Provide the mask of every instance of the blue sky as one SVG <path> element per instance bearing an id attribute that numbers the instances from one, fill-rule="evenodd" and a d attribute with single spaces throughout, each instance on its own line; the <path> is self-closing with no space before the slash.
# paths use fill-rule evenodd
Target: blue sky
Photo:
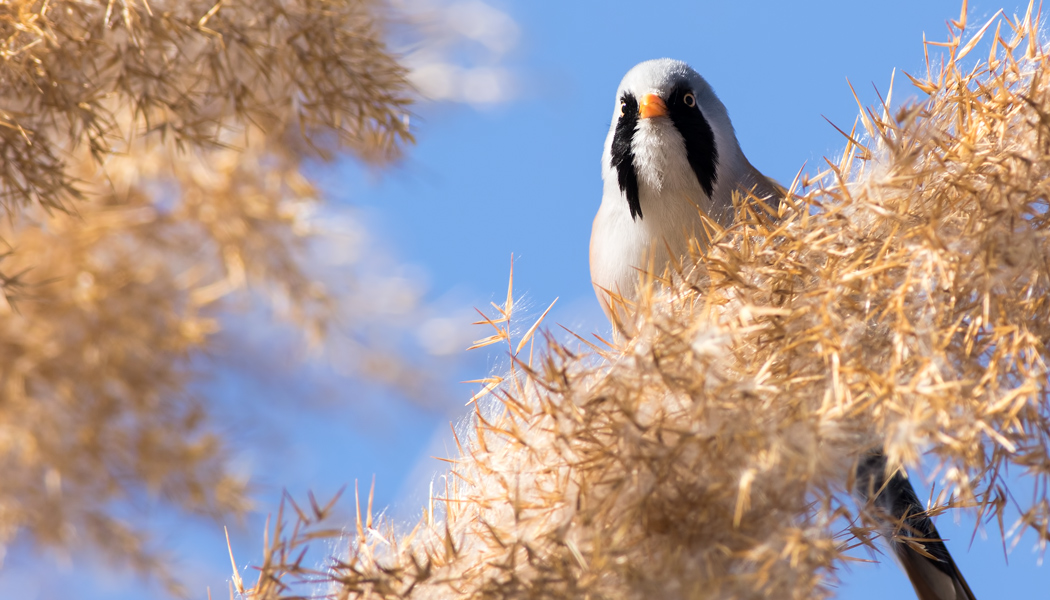
<path id="1" fill-rule="evenodd" d="M 959 17 L 958 0 L 884 0 L 880 2 L 578 2 L 531 0 L 491 3 L 516 21 L 521 38 L 503 60 L 515 75 L 517 94 L 509 101 L 481 108 L 449 103 L 421 104 L 414 120 L 419 143 L 397 167 L 378 174 L 346 160 L 320 170 L 319 177 L 333 201 L 354 208 L 383 248 L 426 278 L 428 303 L 467 320 L 471 306 L 483 307 L 505 295 L 510 256 L 515 255 L 515 286 L 539 312 L 557 296 L 560 300 L 546 322 L 563 324 L 583 333 L 608 330 L 589 283 L 587 253 L 590 225 L 601 195 L 599 162 L 619 80 L 630 67 L 643 60 L 666 56 L 690 62 L 709 81 L 728 108 L 742 147 L 754 166 L 786 184 L 805 163 L 811 173 L 843 147 L 843 138 L 824 118 L 847 130 L 858 113 L 847 78 L 867 105 L 877 101 L 873 84 L 885 93 L 894 67 L 898 70 L 895 100 L 912 96 L 901 71 L 924 72 L 922 38 L 945 39 L 945 19 Z M 259 479 L 259 512 L 231 530 L 238 563 L 258 560 L 264 514 L 275 509 L 281 487 L 301 496 L 310 488 L 323 497 L 358 478 L 364 486 L 376 475 L 377 501 L 405 520 L 413 517 L 431 473 L 441 467 L 428 456 L 442 452 L 450 420 L 456 420 L 472 388 L 457 382 L 483 376 L 501 360 L 498 353 L 477 352 L 445 359 L 448 376 L 426 410 L 384 389 L 345 380 L 324 367 L 308 366 L 277 375 L 279 385 L 230 368 L 206 384 L 223 399 L 221 409 L 233 419 L 246 418 L 243 401 L 268 402 L 280 419 L 248 423 L 242 433 L 245 466 L 268 474 Z M 1050 597 L 1050 573 L 1031 551 L 1034 540 L 1026 537 L 1006 560 L 993 525 L 967 549 L 974 523 L 963 514 L 957 527 L 948 514 L 937 521 L 977 597 Z M 91 557 L 75 555 L 66 559 L 9 552 L 0 587 L 19 590 L 20 597 L 140 598 L 158 596 L 157 587 L 123 571 L 102 569 Z M 187 524 L 158 510 L 158 521 L 198 599 L 209 585 L 214 597 L 224 597 L 229 564 L 221 528 L 210 522 Z M 881 565 L 857 564 L 843 574 L 839 597 L 859 600 L 914 597 L 905 576 L 883 555 Z M 971 29 L 975 30 L 997 10 L 1023 14 L 1023 6 L 970 2 Z M 324 413 L 299 410 L 304 403 L 333 409 Z"/>

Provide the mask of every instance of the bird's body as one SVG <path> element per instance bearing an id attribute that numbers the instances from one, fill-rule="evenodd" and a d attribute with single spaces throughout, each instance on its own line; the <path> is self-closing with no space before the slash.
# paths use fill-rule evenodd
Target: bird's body
<path id="1" fill-rule="evenodd" d="M 614 323 L 619 321 L 616 296 L 630 302 L 636 300 L 640 270 L 659 275 L 669 266 L 687 256 L 692 242 L 705 249 L 705 218 L 722 227 L 731 226 L 736 216 L 732 193 L 751 194 L 775 207 L 784 191 L 756 170 L 745 157 L 737 141 L 727 110 L 704 79 L 685 63 L 668 59 L 643 62 L 627 72 L 616 93 L 616 107 L 602 158 L 603 197 L 592 227 L 590 261 L 592 282 L 603 309 Z M 907 573 L 920 600 L 975 600 L 973 595 L 924 510 L 906 476 L 897 471 L 886 481 L 886 460 L 878 450 L 858 461 L 856 493 L 874 512 L 894 552 Z"/>

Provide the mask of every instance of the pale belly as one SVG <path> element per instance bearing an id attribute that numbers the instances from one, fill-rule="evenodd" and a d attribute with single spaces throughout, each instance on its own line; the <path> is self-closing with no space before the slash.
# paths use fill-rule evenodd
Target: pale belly
<path id="1" fill-rule="evenodd" d="M 632 303 L 636 300 L 639 284 L 647 274 L 662 276 L 668 268 L 688 255 L 690 242 L 700 230 L 700 216 L 672 215 L 655 213 L 643 219 L 633 221 L 627 211 L 603 203 L 593 223 L 590 247 L 590 259 L 592 283 L 604 311 L 611 318 L 612 293 Z"/>

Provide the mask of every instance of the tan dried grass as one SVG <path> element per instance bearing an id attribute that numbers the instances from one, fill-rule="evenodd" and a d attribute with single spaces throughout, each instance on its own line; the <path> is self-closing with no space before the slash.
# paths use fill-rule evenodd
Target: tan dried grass
<path id="1" fill-rule="evenodd" d="M 965 18 L 955 23 L 945 63 L 912 83 L 929 97 L 889 115 L 889 104 L 862 115 L 864 145 L 854 129 L 842 157 L 816 178 L 816 189 L 783 202 L 776 220 L 752 203 L 741 202 L 739 225 L 716 234 L 714 247 L 687 272 L 667 274 L 633 310 L 626 341 L 614 349 L 578 352 L 548 339 L 538 358 L 510 336 L 512 297 L 490 321 L 515 360 L 509 375 L 489 381 L 493 400 L 478 400 L 469 435 L 459 437 L 460 453 L 423 520 L 408 535 L 373 521 L 370 502 L 347 552 L 314 569 L 303 556 L 307 542 L 324 536 L 325 509 L 299 510 L 293 529 L 279 517 L 251 598 L 282 598 L 305 592 L 333 598 L 825 598 L 849 549 L 872 538 L 848 496 L 853 467 L 864 451 L 882 444 L 893 469 L 931 455 L 946 486 L 937 504 L 972 507 L 980 520 L 1002 518 L 1009 500 L 1022 515 L 1014 535 L 1032 531 L 1045 545 L 1050 515 L 1050 405 L 1047 400 L 1050 327 L 1050 67 L 1031 9 L 1022 20 L 998 19 L 964 39 Z M 1011 465 L 1034 483 L 1034 497 L 1010 497 L 1003 472 Z M 963 61 L 983 36 L 993 42 L 988 62 L 964 71 Z"/>
<path id="2" fill-rule="evenodd" d="M 149 497 L 188 513 L 230 516 L 247 507 L 245 474 L 233 471 L 206 401 L 191 385 L 200 378 L 191 359 L 213 351 L 223 312 L 269 299 L 297 329 L 319 339 L 335 325 L 349 331 L 360 324 L 339 311 L 345 298 L 319 282 L 306 248 L 322 235 L 307 216 L 319 195 L 302 171 L 306 162 L 346 150 L 375 162 L 393 158 L 411 138 L 405 111 L 411 96 L 403 69 L 383 44 L 380 4 L 366 0 L 256 0 L 250 3 L 207 0 L 18 0 L 0 3 L 0 201 L 6 213 L 0 232 L 5 249 L 0 307 L 0 548 L 21 531 L 40 547 L 86 545 L 152 573 L 164 575 L 168 566 L 147 541 L 148 523 L 118 519 L 120 502 Z M 378 373 L 385 366 L 408 386 L 401 358 L 376 351 L 369 358 Z"/>

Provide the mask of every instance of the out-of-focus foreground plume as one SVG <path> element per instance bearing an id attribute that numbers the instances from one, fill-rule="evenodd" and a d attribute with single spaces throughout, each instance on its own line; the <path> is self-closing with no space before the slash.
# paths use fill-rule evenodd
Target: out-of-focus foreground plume
<path id="1" fill-rule="evenodd" d="M 314 276 L 307 247 L 326 234 L 311 216 L 318 194 L 301 172 L 304 162 L 345 150 L 376 163 L 391 159 L 410 138 L 406 109 L 410 95 L 404 70 L 385 48 L 379 16 L 384 7 L 370 1 L 261 0 L 233 3 L 210 0 L 27 0 L 0 3 L 0 199 L 6 211 L 0 325 L 0 480 L 0 549 L 22 530 L 41 546 L 89 542 L 144 569 L 155 566 L 155 555 L 145 551 L 143 529 L 114 518 L 115 503 L 147 493 L 189 513 L 226 514 L 246 507 L 245 482 L 231 471 L 203 399 L 191 390 L 197 374 L 190 358 L 208 355 L 224 310 L 269 298 L 275 313 L 318 340 L 342 317 L 341 299 Z"/>
<path id="2" fill-rule="evenodd" d="M 742 224 L 717 236 L 718 242 L 692 273 L 657 287 L 639 309 L 628 340 L 612 351 L 508 340 L 510 303 L 490 320 L 515 357 L 514 368 L 494 386 L 458 439 L 461 451 L 416 528 L 408 533 L 376 520 L 362 496 L 355 537 L 348 548 L 314 569 L 300 552 L 324 532 L 325 509 L 298 509 L 294 527 L 280 521 L 272 532 L 254 598 L 278 598 L 303 592 L 336 598 L 818 598 L 830 595 L 837 568 L 873 535 L 848 495 L 852 470 L 865 451 L 883 444 L 892 467 L 915 465 L 928 454 L 944 487 L 934 505 L 962 507 L 993 523 L 1012 506 L 1022 517 L 1003 537 L 1032 533 L 1042 546 L 1049 539 L 1050 411 L 1047 400 L 1050 329 L 1050 66 L 1031 10 L 1023 19 L 998 18 L 974 35 L 955 21 L 942 64 L 911 80 L 923 98 L 892 114 L 887 107 L 865 111 L 842 156 L 817 177 L 815 188 L 784 203 L 778 220 L 747 204 Z M 1033 483 L 1033 494 L 1009 496 L 1006 468 Z M 992 47 L 986 63 L 964 69 L 979 38 Z"/>

